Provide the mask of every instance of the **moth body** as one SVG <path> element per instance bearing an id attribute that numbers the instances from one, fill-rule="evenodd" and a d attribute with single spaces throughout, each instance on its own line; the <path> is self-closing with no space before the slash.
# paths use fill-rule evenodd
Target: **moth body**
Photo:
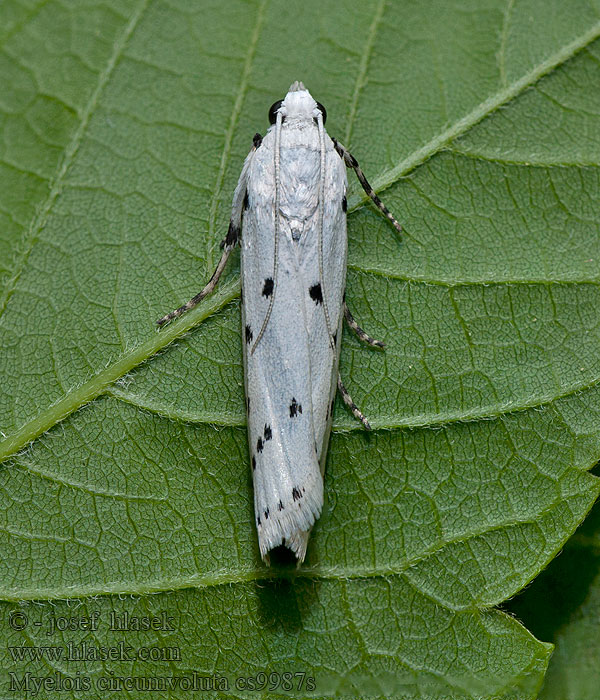
<path id="1" fill-rule="evenodd" d="M 329 136 L 318 125 L 322 115 L 308 91 L 293 85 L 280 108 L 279 115 L 255 152 L 251 154 L 246 187 L 247 197 L 242 219 L 241 258 L 246 396 L 249 400 L 248 431 L 254 482 L 255 516 L 261 555 L 264 559 L 272 548 L 284 544 L 289 547 L 300 561 L 304 559 L 309 531 L 321 511 L 323 500 L 323 471 L 331 421 L 330 408 L 336 390 L 346 266 L 346 217 L 343 205 L 347 186 L 346 169 Z M 325 192 L 322 218 L 320 195 Z"/>
<path id="2" fill-rule="evenodd" d="M 270 551 L 282 544 L 293 552 L 299 563 L 304 560 L 310 531 L 323 507 L 323 476 L 336 390 L 367 429 L 371 428 L 346 391 L 338 372 L 343 317 L 362 340 L 383 348 L 383 344 L 370 338 L 355 322 L 344 301 L 347 251 L 346 218 L 346 166 L 354 169 L 365 191 L 399 231 L 399 224 L 373 191 L 353 156 L 324 130 L 326 111 L 299 82 L 294 82 L 285 98 L 272 105 L 269 114 L 271 126 L 263 139 L 257 133 L 234 192 L 230 226 L 222 245 L 224 254 L 208 284 L 194 299 L 157 321 L 161 325 L 193 307 L 215 288 L 232 249 L 241 242 L 242 330 L 250 460 L 254 484 L 255 517 L 261 557 L 268 562 Z"/>

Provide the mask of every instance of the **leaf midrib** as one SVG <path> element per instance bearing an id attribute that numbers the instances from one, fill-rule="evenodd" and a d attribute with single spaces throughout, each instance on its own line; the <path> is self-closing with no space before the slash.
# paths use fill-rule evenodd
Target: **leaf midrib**
<path id="1" fill-rule="evenodd" d="M 71 390 L 56 402 L 23 425 L 0 443 L 0 462 L 7 460 L 35 439 L 82 406 L 96 398 L 111 384 L 229 303 L 239 294 L 239 279 L 224 287 L 199 307 L 173 322 L 167 329 L 155 334 L 81 385 Z M 570 42 L 505 89 L 499 91 L 482 102 L 451 126 L 411 153 L 395 167 L 385 172 L 373 181 L 373 188 L 378 192 L 384 190 L 435 154 L 505 103 L 513 99 L 524 90 L 600 36 L 600 20 L 578 38 Z M 44 206 L 32 223 L 25 252 L 0 304 L 0 311 L 10 296 L 36 236 L 42 228 L 61 189 L 64 176 L 77 151 L 87 124 L 100 93 L 108 81 L 128 39 L 140 20 L 149 0 L 141 1 L 115 47 L 98 85 L 83 113 L 89 112 L 85 124 L 83 119 L 70 145 Z M 349 200 L 350 212 L 357 208 L 366 200 L 366 196 L 354 195 Z"/>

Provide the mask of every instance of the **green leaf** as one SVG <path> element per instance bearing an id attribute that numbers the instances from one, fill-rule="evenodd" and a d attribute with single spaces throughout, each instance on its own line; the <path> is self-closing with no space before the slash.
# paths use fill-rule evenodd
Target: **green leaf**
<path id="1" fill-rule="evenodd" d="M 556 644 L 540 698 L 544 700 L 594 700 L 597 696 L 598 676 L 598 662 L 600 658 L 597 629 L 600 599 L 600 559 L 599 555 L 600 503 L 596 503 L 588 518 L 570 539 L 562 552 L 528 589 L 509 603 L 510 612 L 520 617 L 537 635 Z"/>
<path id="2" fill-rule="evenodd" d="M 6 88 L 0 98 L 0 326 L 3 337 L 0 460 L 0 594 L 4 607 L 5 693 L 29 671 L 37 677 L 88 675 L 98 696 L 101 677 L 227 676 L 234 696 L 257 697 L 251 689 L 235 687 L 235 677 L 298 670 L 316 678 L 313 695 L 535 699 L 552 649 L 495 607 L 520 590 L 553 558 L 592 506 L 600 486 L 586 470 L 600 458 L 599 117 L 600 3 L 531 0 L 439 3 L 286 3 L 282 0 L 220 3 L 21 0 L 0 7 L 0 67 Z M 401 240 L 352 183 L 348 301 L 360 324 L 387 343 L 385 352 L 373 352 L 345 333 L 341 367 L 347 385 L 376 430 L 366 435 L 338 402 L 326 478 L 327 506 L 313 533 L 306 563 L 298 572 L 265 568 L 257 556 L 245 430 L 236 261 L 213 298 L 159 333 L 154 320 L 198 291 L 216 264 L 233 188 L 255 131 L 264 131 L 268 107 L 299 78 L 328 109 L 328 130 L 349 147 L 406 230 Z M 108 661 L 29 660 L 8 647 L 78 644 L 116 646 L 124 637 L 133 649 L 180 647 L 181 658 Z M 109 611 L 174 616 L 174 630 L 108 630 Z M 49 622 L 98 610 L 100 628 L 47 632 Z M 15 611 L 28 614 L 27 628 L 10 627 Z"/>

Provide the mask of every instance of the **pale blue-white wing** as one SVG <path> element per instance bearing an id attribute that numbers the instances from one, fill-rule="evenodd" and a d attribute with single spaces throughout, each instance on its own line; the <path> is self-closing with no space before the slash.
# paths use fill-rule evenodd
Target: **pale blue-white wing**
<path id="1" fill-rule="evenodd" d="M 319 256 L 318 219 L 315 215 L 307 221 L 299 241 L 301 274 L 304 284 L 305 313 L 310 351 L 312 410 L 314 437 L 321 473 L 324 472 L 336 391 L 343 318 L 343 303 L 345 287 L 347 248 L 346 221 L 346 170 L 330 139 L 326 135 L 326 149 L 325 204 L 322 237 L 322 268 L 319 272 Z M 297 530 L 285 542 L 292 551 L 300 554 L 299 559 L 303 560 L 311 531 Z M 330 332 L 332 336 L 334 349 L 328 343 Z"/>
<path id="2" fill-rule="evenodd" d="M 254 477 L 255 510 L 260 550 L 263 557 L 274 547 L 292 538 L 297 531 L 308 531 L 321 511 L 323 494 L 322 478 L 319 468 L 312 416 L 311 368 L 309 340 L 306 324 L 306 302 L 301 293 L 303 288 L 301 266 L 287 222 L 281 217 L 277 270 L 274 269 L 275 252 L 274 237 L 274 196 L 275 190 L 273 156 L 274 133 L 270 130 L 257 151 L 250 170 L 247 189 L 247 208 L 243 214 L 242 257 L 243 332 L 250 455 Z M 272 302 L 272 310 L 260 341 L 252 352 Z"/>
<path id="3" fill-rule="evenodd" d="M 309 530 L 322 508 L 323 490 L 320 462 L 323 467 L 330 423 L 332 398 L 335 394 L 346 259 L 345 213 L 343 202 L 346 185 L 345 168 L 327 136 L 326 199 L 322 242 L 319 238 L 320 149 L 318 130 L 301 133 L 283 130 L 280 154 L 280 211 L 277 262 L 275 269 L 274 165 L 273 161 L 274 131 L 268 131 L 250 166 L 243 222 L 242 255 L 243 324 L 250 451 L 255 488 L 255 509 L 260 548 L 263 556 L 275 546 L 284 543 L 303 559 Z M 331 348 L 331 335 L 338 341 L 335 351 Z M 269 320 L 262 329 L 272 303 Z"/>
<path id="4" fill-rule="evenodd" d="M 324 208 L 322 238 L 321 245 L 318 238 L 318 220 L 313 229 L 300 241 L 303 276 L 307 284 L 305 295 L 307 302 L 307 325 L 311 350 L 311 374 L 313 421 L 321 469 L 324 470 L 334 401 L 337 389 L 338 362 L 341 344 L 341 330 L 343 319 L 343 302 L 345 289 L 347 250 L 346 219 L 346 190 L 347 186 L 346 169 L 342 160 L 334 149 L 331 139 L 326 135 L 326 161 L 324 191 Z M 322 249 L 321 262 L 319 266 L 319 250 L 320 244 Z M 330 339 L 336 347 L 333 351 L 330 345 Z"/>

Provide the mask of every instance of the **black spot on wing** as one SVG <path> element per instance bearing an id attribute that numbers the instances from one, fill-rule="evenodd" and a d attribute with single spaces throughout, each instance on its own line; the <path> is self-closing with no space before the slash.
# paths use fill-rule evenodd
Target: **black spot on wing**
<path id="1" fill-rule="evenodd" d="M 269 514 L 270 512 L 268 507 L 264 512 L 264 514 L 265 520 L 269 518 Z"/>
<path id="2" fill-rule="evenodd" d="M 347 199 L 345 195 L 344 194 L 342 201 L 342 210 L 345 212 L 347 212 Z"/>
<path id="3" fill-rule="evenodd" d="M 262 142 L 262 137 L 259 133 L 255 133 L 254 137 L 253 138 L 253 145 L 255 149 L 259 148 L 261 146 Z"/>
<path id="4" fill-rule="evenodd" d="M 243 205 L 243 209 L 246 210 L 249 208 L 249 197 L 247 189 L 244 196 Z"/>
<path id="5" fill-rule="evenodd" d="M 231 220 L 229 224 L 228 232 L 224 241 L 224 248 L 230 248 L 236 245 L 239 239 L 240 235 L 240 227 Z"/>
<path id="6" fill-rule="evenodd" d="M 292 492 L 293 500 L 296 501 L 302 498 L 302 494 L 299 488 L 295 487 L 293 487 Z"/>
<path id="7" fill-rule="evenodd" d="M 297 402 L 294 396 L 290 405 L 289 407 L 290 417 L 291 418 L 295 418 L 298 414 L 302 414 L 302 405 Z"/>
<path id="8" fill-rule="evenodd" d="M 265 442 L 272 439 L 272 430 L 270 426 L 270 425 L 265 424 L 264 431 L 264 440 Z"/>
<path id="9" fill-rule="evenodd" d="M 266 297 L 270 297 L 273 291 L 274 283 L 272 278 L 266 278 L 264 281 L 263 289 L 262 291 L 262 295 Z"/>
<path id="10" fill-rule="evenodd" d="M 322 284 L 318 283 L 313 285 L 309 288 L 309 293 L 311 298 L 317 305 L 323 303 L 323 299 L 321 285 Z"/>
<path id="11" fill-rule="evenodd" d="M 251 342 L 253 338 L 253 334 L 251 329 L 249 325 L 245 325 L 245 338 L 247 345 Z"/>
<path id="12" fill-rule="evenodd" d="M 253 454 L 252 459 L 252 470 L 255 471 L 256 467 L 256 458 Z"/>
<path id="13" fill-rule="evenodd" d="M 280 500 L 278 504 L 278 511 L 282 511 L 284 508 L 283 502 Z"/>
<path id="14" fill-rule="evenodd" d="M 262 453 L 264 445 L 262 438 L 263 437 L 259 437 L 257 441 L 257 451 L 260 453 Z"/>
<path id="15" fill-rule="evenodd" d="M 261 524 L 261 521 L 260 516 L 257 516 L 257 526 L 258 528 Z"/>

